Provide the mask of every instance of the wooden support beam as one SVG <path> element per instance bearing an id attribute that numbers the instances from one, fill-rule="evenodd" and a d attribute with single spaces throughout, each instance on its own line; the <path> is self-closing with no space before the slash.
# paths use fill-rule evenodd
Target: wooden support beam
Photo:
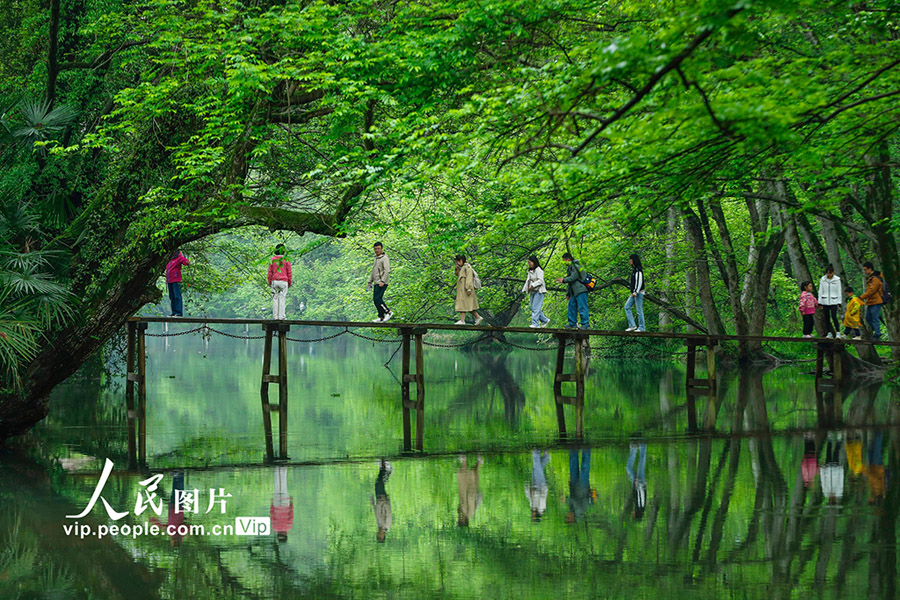
<path id="1" fill-rule="evenodd" d="M 279 422 L 279 458 L 282 460 L 288 460 L 288 381 L 287 358 L 287 333 L 289 330 L 289 325 L 283 325 L 278 329 L 279 337 Z"/>
<path id="2" fill-rule="evenodd" d="M 263 383 L 271 383 L 280 384 L 282 381 L 281 375 L 274 374 L 263 374 L 262 379 Z"/>
<path id="3" fill-rule="evenodd" d="M 576 397 L 560 395 L 555 397 L 555 400 L 558 405 L 564 405 L 566 404 L 575 406 L 576 402 Z"/>
<path id="4" fill-rule="evenodd" d="M 716 394 L 717 383 L 715 342 L 707 342 L 706 350 L 707 360 L 707 376 L 708 386 L 712 394 Z"/>
<path id="5" fill-rule="evenodd" d="M 403 446 L 405 451 L 409 451 L 412 449 L 411 438 L 411 420 L 410 409 L 406 407 L 410 399 L 410 381 L 407 379 L 410 373 L 411 333 L 408 329 L 401 329 L 402 366 L 401 389 L 401 405 L 403 420 Z"/>
<path id="6" fill-rule="evenodd" d="M 706 408 L 704 429 L 708 431 L 713 431 L 715 427 L 717 411 L 717 393 L 716 370 L 715 341 L 708 341 L 706 346 L 707 366 L 708 395 Z"/>
<path id="7" fill-rule="evenodd" d="M 821 380 L 823 376 L 824 366 L 824 350 L 822 344 L 816 344 L 817 352 L 815 370 L 815 379 L 817 383 Z"/>
<path id="8" fill-rule="evenodd" d="M 558 382 L 577 382 L 577 374 L 572 374 L 556 374 L 555 381 Z"/>
<path id="9" fill-rule="evenodd" d="M 137 382 L 138 392 L 138 404 L 137 408 L 138 422 L 138 465 L 143 467 L 146 463 L 146 348 L 146 342 L 145 333 L 148 327 L 148 323 L 138 323 L 136 327 L 137 335 L 137 372 L 140 378 Z"/>
<path id="10" fill-rule="evenodd" d="M 575 407 L 576 415 L 576 437 L 580 439 L 584 437 L 584 409 L 585 395 L 584 374 L 585 370 L 584 359 L 584 347 L 587 337 L 576 336 L 575 341 L 576 397 Z"/>
<path id="11" fill-rule="evenodd" d="M 696 345 L 689 341 L 687 345 L 686 370 L 686 387 L 691 387 L 691 381 L 696 379 Z"/>
<path id="12" fill-rule="evenodd" d="M 416 420 L 416 448 L 420 451 L 424 451 L 424 406 L 425 398 L 424 375 L 424 354 L 423 333 L 415 333 L 415 340 L 416 364 L 416 381 L 417 397 Z"/>
<path id="13" fill-rule="evenodd" d="M 692 378 L 687 380 L 687 388 L 694 388 L 699 387 L 708 388 L 710 387 L 710 383 L 709 379 L 704 379 Z"/>
<path id="14" fill-rule="evenodd" d="M 135 371 L 136 345 L 136 323 L 132 322 L 127 323 L 126 369 L 126 404 L 128 435 L 128 447 L 129 469 L 133 470 L 137 468 L 137 449 L 135 421 L 137 414 L 135 409 L 134 392 L 135 379 L 132 379 L 132 375 L 136 375 Z"/>
<path id="15" fill-rule="evenodd" d="M 559 378 L 563 374 L 565 359 L 565 350 L 567 338 L 565 335 L 556 335 L 558 343 L 554 388 L 554 394 L 557 399 L 564 397 L 562 394 L 562 383 Z M 564 437 L 567 435 L 566 428 L 564 407 L 562 403 L 557 400 L 556 407 L 558 425 L 558 429 L 560 437 Z"/>
<path id="16" fill-rule="evenodd" d="M 270 377 L 273 336 L 272 329 L 262 325 L 265 332 L 263 361 L 260 394 L 262 408 L 266 450 L 266 455 L 268 460 L 272 460 L 274 456 L 272 425 L 269 406 L 272 406 L 269 401 L 268 387 L 270 382 L 267 378 Z"/>
<path id="17" fill-rule="evenodd" d="M 840 387 L 843 383 L 843 372 L 842 357 L 843 345 L 832 344 L 832 367 L 833 377 L 836 386 Z"/>

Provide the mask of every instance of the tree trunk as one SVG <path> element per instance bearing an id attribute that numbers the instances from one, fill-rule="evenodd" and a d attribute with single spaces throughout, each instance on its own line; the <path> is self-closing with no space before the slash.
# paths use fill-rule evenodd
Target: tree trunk
<path id="1" fill-rule="evenodd" d="M 714 297 L 712 293 L 711 278 L 707 254 L 700 222 L 696 214 L 689 208 L 684 208 L 683 213 L 683 224 L 688 237 L 692 244 L 695 256 L 694 265 L 696 269 L 696 283 L 702 311 L 709 333 L 713 335 L 721 335 L 725 333 L 725 328 Z"/>
<path id="2" fill-rule="evenodd" d="M 677 224 L 677 211 L 674 205 L 669 207 L 666 218 L 665 239 L 665 250 L 666 262 L 663 285 L 662 299 L 669 304 L 674 304 L 674 297 L 673 290 L 675 274 L 675 236 Z M 672 320 L 668 312 L 664 311 L 660 311 L 659 316 L 659 327 L 660 331 L 667 331 L 673 328 Z"/>

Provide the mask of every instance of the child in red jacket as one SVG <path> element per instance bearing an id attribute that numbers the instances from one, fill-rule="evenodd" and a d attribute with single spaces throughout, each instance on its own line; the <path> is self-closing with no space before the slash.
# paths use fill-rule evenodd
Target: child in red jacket
<path id="1" fill-rule="evenodd" d="M 813 292 L 813 284 L 809 281 L 804 281 L 801 285 L 801 293 L 799 303 L 799 310 L 802 316 L 803 322 L 803 337 L 808 338 L 813 337 L 812 333 L 814 328 L 814 316 L 818 302 Z"/>

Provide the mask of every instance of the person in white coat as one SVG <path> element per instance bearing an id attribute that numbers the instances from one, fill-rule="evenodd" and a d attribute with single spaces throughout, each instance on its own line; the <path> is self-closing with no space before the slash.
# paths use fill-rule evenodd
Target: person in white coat
<path id="1" fill-rule="evenodd" d="M 544 297 L 547 291 L 545 283 L 543 271 L 536 256 L 531 256 L 528 260 L 528 274 L 524 285 L 522 291 L 530 295 L 531 321 L 530 328 L 536 328 L 545 327 L 550 321 L 548 317 L 543 313 L 542 308 Z"/>
<path id="2" fill-rule="evenodd" d="M 843 496 L 844 484 L 844 468 L 841 462 L 843 437 L 841 432 L 830 431 L 828 435 L 825 464 L 820 470 L 820 477 L 823 494 L 829 504 L 839 504 Z"/>
<path id="3" fill-rule="evenodd" d="M 840 330 L 840 324 L 838 318 L 838 312 L 843 300 L 843 293 L 841 280 L 835 274 L 833 265 L 829 264 L 826 268 L 825 274 L 821 277 L 818 288 L 819 292 L 818 298 L 818 302 L 823 308 L 827 333 L 826 338 L 834 338 Z"/>
<path id="4" fill-rule="evenodd" d="M 546 480 L 545 467 L 549 462 L 550 456 L 548 452 L 535 449 L 532 452 L 532 472 L 531 481 L 525 483 L 525 494 L 528 499 L 531 510 L 531 517 L 533 522 L 539 522 L 546 510 L 546 505 L 549 488 Z"/>

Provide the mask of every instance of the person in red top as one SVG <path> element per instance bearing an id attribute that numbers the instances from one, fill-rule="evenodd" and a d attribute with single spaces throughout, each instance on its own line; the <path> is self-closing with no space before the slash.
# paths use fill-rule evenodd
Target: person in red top
<path id="1" fill-rule="evenodd" d="M 283 466 L 276 466 L 274 472 L 274 478 L 273 495 L 270 510 L 271 525 L 278 541 L 283 542 L 287 540 L 287 534 L 292 528 L 294 515 L 293 502 L 292 498 L 289 494 L 287 487 L 287 468 Z"/>
<path id="2" fill-rule="evenodd" d="M 183 265 L 190 265 L 188 260 L 177 248 L 172 254 L 165 270 L 167 284 L 173 317 L 179 317 L 183 316 L 183 305 L 181 289 L 182 275 L 181 269 Z"/>
<path id="3" fill-rule="evenodd" d="M 292 284 L 292 278 L 291 263 L 285 259 L 286 249 L 283 244 L 278 244 L 275 249 L 275 254 L 272 258 L 268 270 L 268 283 L 273 293 L 273 319 L 286 319 L 285 313 L 286 295 L 288 289 Z"/>

